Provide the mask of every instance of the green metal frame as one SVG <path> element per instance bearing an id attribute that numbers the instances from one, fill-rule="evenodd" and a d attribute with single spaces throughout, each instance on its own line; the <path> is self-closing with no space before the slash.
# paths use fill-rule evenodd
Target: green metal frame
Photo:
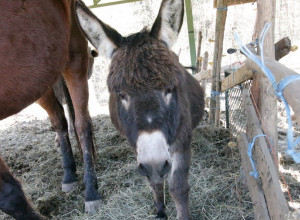
<path id="1" fill-rule="evenodd" d="M 193 68 L 193 70 L 196 66 L 196 52 L 195 39 L 194 32 L 193 17 L 191 0 L 185 0 L 186 9 L 187 23 L 188 29 L 189 43 L 190 49 L 191 65 Z M 140 1 L 144 1 L 142 0 L 121 0 L 113 2 L 100 4 L 101 0 L 93 0 L 94 5 L 89 6 L 89 8 L 95 8 L 109 6 L 113 5 L 117 5 L 126 3 L 130 3 Z M 195 73 L 194 69 L 193 71 L 193 75 Z"/>
<path id="2" fill-rule="evenodd" d="M 98 4 L 102 1 L 100 0 L 93 0 L 94 4 L 88 7 L 91 8 L 95 8 L 109 6 L 113 5 L 117 5 L 126 3 L 130 3 L 140 1 L 144 1 L 142 0 L 123 0 L 112 2 L 100 4 Z"/>
<path id="3" fill-rule="evenodd" d="M 191 65 L 193 68 L 193 74 L 195 74 L 196 62 L 196 53 L 195 38 L 194 33 L 193 16 L 191 0 L 185 0 L 186 9 L 187 23 L 189 40 L 190 52 L 191 61 Z"/>

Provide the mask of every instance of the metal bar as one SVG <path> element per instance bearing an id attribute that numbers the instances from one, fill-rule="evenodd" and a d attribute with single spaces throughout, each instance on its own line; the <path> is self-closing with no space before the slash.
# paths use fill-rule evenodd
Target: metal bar
<path id="1" fill-rule="evenodd" d="M 102 0 L 93 0 L 94 4 L 95 5 L 96 5 Z"/>
<path id="2" fill-rule="evenodd" d="M 94 5 L 89 6 L 89 8 L 95 8 L 109 6 L 122 4 L 126 3 L 130 3 L 140 1 L 144 1 L 142 0 L 124 0 L 113 2 L 106 3 L 100 4 L 95 4 L 95 1 L 99 1 L 98 3 L 102 0 L 94 0 Z"/>
<path id="3" fill-rule="evenodd" d="M 188 31 L 189 41 L 190 51 L 191 61 L 191 65 L 193 68 L 193 74 L 195 74 L 195 70 L 194 69 L 196 66 L 196 53 L 195 38 L 194 33 L 193 16 L 192 9 L 191 0 L 185 0 L 186 10 L 187 21 Z"/>

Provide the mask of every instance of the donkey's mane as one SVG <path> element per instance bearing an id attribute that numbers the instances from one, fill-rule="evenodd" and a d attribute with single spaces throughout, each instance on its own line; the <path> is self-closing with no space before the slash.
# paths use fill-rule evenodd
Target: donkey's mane
<path id="1" fill-rule="evenodd" d="M 137 90 L 151 88 L 156 89 L 160 89 L 177 85 L 178 81 L 178 75 L 180 75 L 180 66 L 176 55 L 172 52 L 161 42 L 150 36 L 148 30 L 144 29 L 142 31 L 124 38 L 123 39 L 120 48 L 116 51 L 111 63 L 108 78 L 108 86 L 110 91 L 131 90 Z"/>

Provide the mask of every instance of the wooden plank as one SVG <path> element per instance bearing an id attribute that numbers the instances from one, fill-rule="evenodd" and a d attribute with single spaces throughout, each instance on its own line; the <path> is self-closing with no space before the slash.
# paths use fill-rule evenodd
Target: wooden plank
<path id="1" fill-rule="evenodd" d="M 200 30 L 198 33 L 198 42 L 197 55 L 196 68 L 196 72 L 200 72 L 201 70 L 202 62 L 202 58 L 200 57 L 201 55 L 201 51 L 202 37 L 203 39 L 202 33 Z"/>
<path id="2" fill-rule="evenodd" d="M 199 82 L 203 80 L 203 79 L 207 79 L 211 78 L 212 74 L 212 71 L 210 70 L 203 70 L 199 72 L 194 75 L 194 76 L 197 80 Z"/>
<path id="3" fill-rule="evenodd" d="M 202 68 L 203 70 L 207 70 L 208 64 L 208 52 L 206 51 L 205 50 L 203 62 L 203 66 Z M 203 89 L 204 95 L 205 98 L 206 96 L 206 82 L 207 80 L 205 79 L 203 80 L 202 80 L 200 84 Z"/>
<path id="4" fill-rule="evenodd" d="M 217 13 L 216 17 L 215 38 L 214 52 L 213 65 L 212 82 L 211 87 L 211 91 L 216 93 L 220 92 L 220 74 L 222 57 L 223 47 L 223 43 L 225 26 L 227 14 L 227 9 L 224 10 L 223 8 L 227 8 L 227 0 L 217 0 Z M 220 122 L 220 95 L 216 94 L 214 98 L 210 100 L 210 107 L 209 122 L 210 124 L 214 124 L 215 126 L 219 126 Z"/>
<path id="5" fill-rule="evenodd" d="M 253 150 L 253 159 L 256 161 L 257 167 L 262 184 L 268 208 L 270 218 L 273 220 L 278 220 L 287 219 L 289 211 L 288 206 L 283 193 L 281 189 L 276 166 L 278 166 L 274 164 L 265 140 L 265 138 L 259 138 L 256 140 L 256 144 Z M 257 135 L 263 134 L 262 130 L 260 126 L 260 122 L 257 117 L 253 104 L 248 91 L 245 90 L 241 93 L 243 94 L 244 106 L 247 116 L 247 131 L 248 139 L 252 140 Z"/>
<path id="6" fill-rule="evenodd" d="M 252 3 L 256 1 L 257 0 L 227 0 L 228 4 L 228 6 L 235 5 L 243 4 L 248 3 Z M 214 0 L 214 8 L 218 7 L 217 6 L 217 0 Z"/>
<path id="7" fill-rule="evenodd" d="M 265 197 L 262 187 L 261 183 L 251 176 L 249 174 L 252 170 L 252 168 L 251 163 L 247 154 L 248 146 L 249 144 L 245 133 L 242 132 L 239 136 L 238 139 L 238 143 L 242 161 L 242 165 L 245 172 L 247 183 L 248 188 L 250 193 L 253 206 L 254 214 L 256 220 L 270 220 L 268 209 L 266 204 Z"/>
<path id="8" fill-rule="evenodd" d="M 280 40 L 276 43 L 275 44 L 275 60 L 279 60 L 283 57 L 287 55 L 291 50 L 291 40 L 287 37 L 284 38 Z"/>
<path id="9" fill-rule="evenodd" d="M 300 101 L 299 97 L 300 91 L 300 80 L 295 80 L 295 81 L 289 84 L 283 91 L 284 96 L 287 101 L 293 110 L 295 115 L 294 119 L 296 120 L 299 125 L 300 125 Z M 273 74 L 277 82 L 278 82 L 282 79 L 287 76 L 295 75 L 299 75 L 300 74 L 286 67 L 282 64 L 275 60 L 267 57 L 264 57 L 264 62 L 266 66 Z M 248 58 L 245 62 L 246 67 L 247 65 L 248 70 L 252 70 L 260 74 L 263 74 L 263 72 L 255 62 L 249 59 Z M 271 90 L 272 92 L 272 88 L 269 89 L 269 94 Z"/>
<path id="10" fill-rule="evenodd" d="M 237 70 L 233 73 L 228 76 L 229 77 L 224 78 L 221 82 L 221 92 L 224 92 L 229 89 L 246 81 L 247 80 L 252 78 L 253 77 L 253 73 L 250 69 L 249 71 L 245 65 L 243 65 Z"/>

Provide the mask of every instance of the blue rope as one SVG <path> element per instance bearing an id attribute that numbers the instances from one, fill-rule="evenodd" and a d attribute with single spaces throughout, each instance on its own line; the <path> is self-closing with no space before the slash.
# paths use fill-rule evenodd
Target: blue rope
<path id="1" fill-rule="evenodd" d="M 286 100 L 283 95 L 283 90 L 287 85 L 296 80 L 300 80 L 300 75 L 293 75 L 283 78 L 277 85 L 276 94 L 283 102 L 285 106 L 286 110 L 288 125 L 287 139 L 288 143 L 287 154 L 291 156 L 296 163 L 300 163 L 300 152 L 297 152 L 293 149 L 299 144 L 300 140 L 300 137 L 298 137 L 294 142 L 294 137 L 293 133 L 291 115 L 289 106 Z"/>
<path id="2" fill-rule="evenodd" d="M 255 42 L 250 42 L 249 45 L 254 46 L 254 45 L 258 45 L 258 39 L 256 37 Z"/>
<path id="3" fill-rule="evenodd" d="M 287 141 L 288 143 L 287 154 L 291 156 L 296 163 L 300 163 L 300 152 L 295 152 L 295 147 L 299 144 L 300 140 L 299 138 L 294 141 L 294 137 L 293 133 L 291 116 L 289 107 L 287 102 L 282 93 L 283 89 L 290 83 L 296 80 L 300 80 L 300 75 L 298 75 L 288 76 L 284 78 L 277 84 L 276 80 L 274 76 L 270 70 L 265 66 L 264 61 L 263 50 L 264 38 L 267 32 L 271 25 L 270 23 L 267 23 L 264 27 L 261 34 L 259 41 L 259 45 L 261 52 L 261 60 L 256 56 L 244 45 L 243 44 L 239 37 L 237 33 L 234 34 L 237 41 L 238 42 L 243 53 L 255 62 L 263 71 L 268 79 L 270 80 L 273 87 L 276 92 L 277 97 L 281 99 L 285 105 L 288 123 L 288 130 Z"/>
<path id="4" fill-rule="evenodd" d="M 211 91 L 211 99 L 213 99 L 217 104 L 216 96 L 221 94 L 221 92 L 219 91 Z M 220 106 L 216 106 L 215 110 L 216 109 L 220 109 Z"/>
<path id="5" fill-rule="evenodd" d="M 255 167 L 255 162 L 252 157 L 252 150 L 254 146 L 255 141 L 258 137 L 262 137 L 267 135 L 261 134 L 259 135 L 258 135 L 254 137 L 252 142 L 250 144 L 249 142 L 248 149 L 247 153 L 250 159 L 251 164 L 253 169 L 253 171 L 249 173 L 249 175 L 254 177 L 256 180 L 258 177 L 258 173 Z"/>
<path id="6" fill-rule="evenodd" d="M 221 92 L 219 91 L 211 91 L 211 96 L 215 97 L 216 96 L 221 94 Z"/>
<path id="7" fill-rule="evenodd" d="M 218 7 L 220 8 L 216 8 L 219 10 L 228 10 L 228 7 Z"/>

